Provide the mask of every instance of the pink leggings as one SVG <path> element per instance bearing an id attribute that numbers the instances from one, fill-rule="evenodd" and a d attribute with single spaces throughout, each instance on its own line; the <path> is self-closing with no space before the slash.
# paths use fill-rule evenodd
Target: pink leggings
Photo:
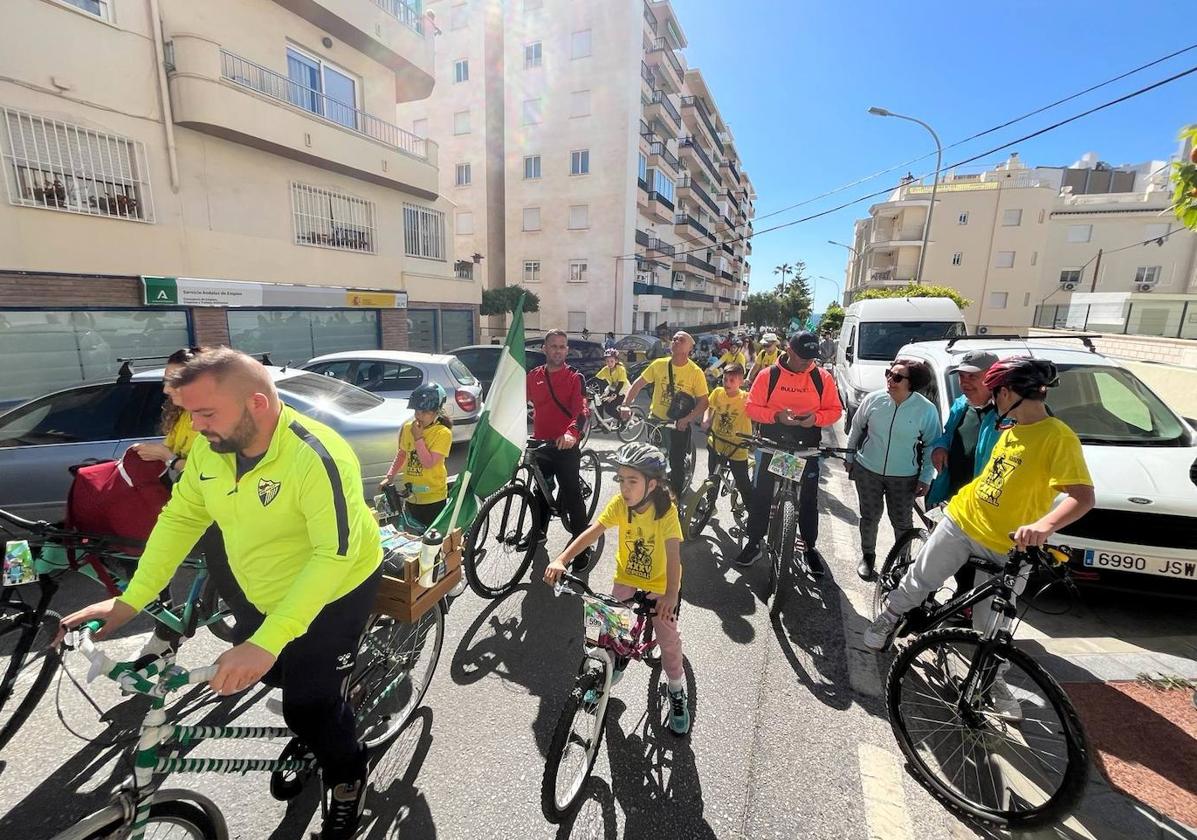
<path id="1" fill-rule="evenodd" d="M 676 620 L 667 620 L 661 617 L 650 619 L 658 643 L 660 647 L 663 669 L 667 677 L 672 680 L 680 680 L 684 678 L 682 643 L 679 627 Z M 630 599 L 637 590 L 632 586 L 615 583 L 612 589 L 612 596 L 621 600 Z M 651 599 L 655 601 L 658 596 L 652 593 Z"/>

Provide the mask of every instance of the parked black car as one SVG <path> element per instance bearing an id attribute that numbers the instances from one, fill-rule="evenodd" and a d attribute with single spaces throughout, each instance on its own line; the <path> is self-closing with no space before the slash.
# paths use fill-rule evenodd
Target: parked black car
<path id="1" fill-rule="evenodd" d="M 494 379 L 503 346 L 498 344 L 485 344 L 464 346 L 447 352 L 459 359 L 482 385 L 483 391 L 483 402 L 486 399 Z M 541 350 L 526 349 L 526 365 L 529 370 L 545 363 L 545 356 Z"/>

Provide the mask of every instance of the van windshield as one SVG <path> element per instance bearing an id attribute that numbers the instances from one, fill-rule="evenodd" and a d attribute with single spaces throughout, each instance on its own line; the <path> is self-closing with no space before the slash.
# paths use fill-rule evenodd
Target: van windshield
<path id="1" fill-rule="evenodd" d="M 857 358 L 864 360 L 889 361 L 894 359 L 899 349 L 908 343 L 927 340 L 935 340 L 965 334 L 964 324 L 960 322 L 922 321 L 903 321 L 899 322 L 861 322 L 858 329 L 858 338 Z"/>

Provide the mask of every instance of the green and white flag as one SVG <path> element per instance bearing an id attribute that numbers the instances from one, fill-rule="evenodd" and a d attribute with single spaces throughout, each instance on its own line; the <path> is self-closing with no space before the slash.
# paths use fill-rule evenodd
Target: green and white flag
<path id="1" fill-rule="evenodd" d="M 455 527 L 467 528 L 476 516 L 480 502 L 510 482 L 520 459 L 527 440 L 527 412 L 526 375 L 523 296 L 514 314 L 490 391 L 469 446 L 466 467 L 456 478 L 448 496 L 446 507 L 431 526 L 445 535 Z"/>

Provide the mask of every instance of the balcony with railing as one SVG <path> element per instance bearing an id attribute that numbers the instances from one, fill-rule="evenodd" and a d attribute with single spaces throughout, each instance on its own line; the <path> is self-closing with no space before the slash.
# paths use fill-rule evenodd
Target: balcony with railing
<path id="1" fill-rule="evenodd" d="M 680 114 L 667 93 L 659 89 L 653 91 L 650 99 L 644 103 L 645 117 L 650 121 L 656 120 L 669 130 L 667 134 L 672 137 L 680 131 L 682 123 Z"/>
<path id="2" fill-rule="evenodd" d="M 654 70 L 643 59 L 640 63 L 642 80 L 648 84 L 650 88 L 654 88 L 656 84 Z"/>
<path id="3" fill-rule="evenodd" d="M 714 234 L 697 219 L 692 215 L 685 213 L 680 213 L 675 216 L 674 222 L 676 227 L 689 227 L 702 236 L 704 236 L 713 241 L 715 240 Z M 688 235 L 684 232 L 683 235 Z"/>
<path id="4" fill-rule="evenodd" d="M 687 253 L 683 257 L 679 255 L 674 262 L 675 270 L 686 269 L 684 270 L 696 269 L 713 278 L 717 275 L 717 270 L 715 266 L 693 253 Z"/>
<path id="5" fill-rule="evenodd" d="M 365 54 L 394 71 L 397 77 L 396 93 L 397 101 L 404 102 L 426 98 L 431 93 L 434 81 L 434 40 L 419 10 L 403 0 L 274 0 L 280 5 L 335 39 Z"/>
<path id="6" fill-rule="evenodd" d="M 703 163 L 714 184 L 719 184 L 719 177 L 717 169 L 705 151 L 695 137 L 691 135 L 679 137 L 678 144 L 680 152 L 684 153 L 689 152 L 695 157 Z"/>
<path id="7" fill-rule="evenodd" d="M 636 228 L 635 235 L 635 241 L 637 245 L 648 247 L 650 238 L 648 233 Z"/>
<path id="8" fill-rule="evenodd" d="M 718 214 L 718 206 L 688 172 L 682 175 L 678 183 L 678 190 L 685 189 L 690 191 L 694 196 L 700 200 L 710 209 L 713 214 Z"/>
<path id="9" fill-rule="evenodd" d="M 206 38 L 189 35 L 173 36 L 174 67 L 169 78 L 175 121 L 180 125 L 317 166 L 432 199 L 437 195 L 437 144 L 275 71 L 224 49 Z"/>
<path id="10" fill-rule="evenodd" d="M 669 151 L 664 141 L 656 140 L 651 142 L 649 147 L 650 155 L 649 166 L 658 166 L 658 162 L 662 162 L 676 174 L 680 171 L 680 163 L 677 157 Z"/>
<path id="11" fill-rule="evenodd" d="M 722 154 L 724 150 L 724 146 L 720 140 L 713 121 L 701 99 L 692 95 L 682 97 L 683 113 L 697 113 L 700 121 L 706 129 L 713 146 Z"/>
<path id="12" fill-rule="evenodd" d="M 648 53 L 648 62 L 661 70 L 665 79 L 669 81 L 674 88 L 681 89 L 685 72 L 684 66 L 665 37 L 658 37 L 653 42 Z"/>
<path id="13" fill-rule="evenodd" d="M 657 237 L 649 236 L 647 243 L 647 250 L 666 255 L 671 257 L 675 255 L 677 248 L 673 245 L 664 241 Z"/>
<path id="14" fill-rule="evenodd" d="M 721 162 L 721 166 L 727 168 L 731 175 L 733 180 L 733 183 L 738 184 L 740 179 L 739 171 L 731 157 L 727 156 L 724 156 Z"/>

